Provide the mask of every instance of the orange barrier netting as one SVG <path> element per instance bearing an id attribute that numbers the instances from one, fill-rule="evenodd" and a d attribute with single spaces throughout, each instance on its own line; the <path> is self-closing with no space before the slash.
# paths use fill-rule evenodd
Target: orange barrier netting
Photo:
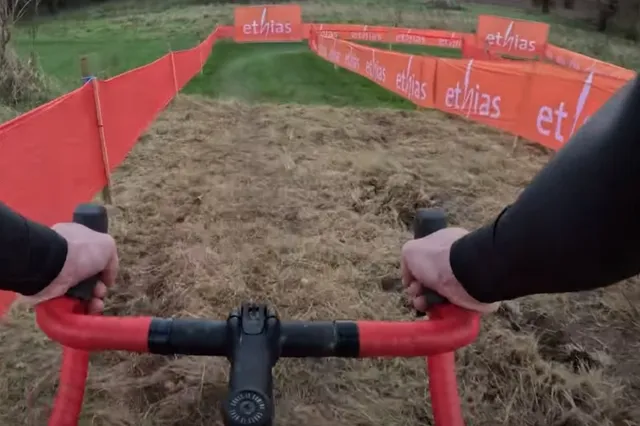
<path id="1" fill-rule="evenodd" d="M 479 17 L 477 34 L 434 30 L 358 25 L 303 24 L 299 5 L 268 5 L 235 8 L 235 26 L 219 26 L 200 44 L 190 49 L 170 53 L 151 63 L 106 80 L 96 80 L 1 125 L 0 130 L 0 169 L 4 175 L 0 185 L 0 199 L 27 217 L 48 225 L 69 220 L 76 205 L 89 200 L 106 184 L 110 172 L 121 164 L 140 136 L 173 98 L 201 70 L 217 39 L 233 38 L 238 42 L 293 41 L 307 39 L 311 49 L 326 60 L 359 74 L 422 107 L 453 113 L 526 138 L 556 150 L 624 83 L 635 76 L 635 72 L 551 45 L 546 41 L 548 25 L 488 16 Z M 357 44 L 357 40 L 445 47 L 460 49 L 464 59 L 449 59 L 398 53 Z M 14 294 L 0 292 L 0 315 L 13 302 Z M 546 61 L 515 61 L 503 59 L 502 53 L 531 59 L 533 55 Z"/>

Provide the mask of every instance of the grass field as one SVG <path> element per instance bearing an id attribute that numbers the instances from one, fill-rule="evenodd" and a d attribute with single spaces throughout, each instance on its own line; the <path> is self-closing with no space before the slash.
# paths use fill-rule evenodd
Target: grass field
<path id="1" fill-rule="evenodd" d="M 369 81 L 341 68 L 337 69 L 310 51 L 305 43 L 257 44 L 237 44 L 230 42 L 221 42 L 216 45 L 201 75 L 195 77 L 185 89 L 185 93 L 227 98 L 231 97 L 248 101 L 287 103 L 322 104 L 341 106 L 353 105 L 366 107 L 383 106 L 405 108 L 416 108 L 413 104 Z"/>
<path id="2" fill-rule="evenodd" d="M 35 26 L 25 24 L 16 35 L 16 46 L 25 55 L 35 52 L 45 73 L 55 78 L 54 88 L 57 94 L 80 85 L 80 56 L 88 55 L 92 73 L 101 77 L 109 77 L 147 63 L 169 51 L 191 47 L 203 39 L 217 24 L 232 24 L 233 5 L 191 5 L 188 0 L 128 1 L 109 2 L 99 7 L 64 13 L 54 20 L 42 18 Z M 401 7 L 390 6 L 377 0 L 325 1 L 306 3 L 303 8 L 304 19 L 309 21 L 397 25 L 420 28 L 444 28 L 461 31 L 473 31 L 478 13 L 495 13 L 516 18 L 540 19 L 552 24 L 550 42 L 633 69 L 640 69 L 640 53 L 635 45 L 619 38 L 609 37 L 586 30 L 583 24 L 557 17 L 538 15 L 522 10 L 470 4 L 462 11 L 433 9 L 424 6 L 416 0 L 406 0 Z M 274 55 L 282 55 L 282 47 L 274 46 L 225 48 L 223 52 L 214 53 L 214 59 L 218 55 L 245 56 L 260 53 L 260 58 L 255 59 L 262 65 L 269 61 L 265 53 L 273 49 Z M 300 82 L 298 67 L 307 72 L 318 65 L 309 54 L 305 59 L 295 58 L 298 63 L 295 67 L 281 67 L 283 82 L 290 79 Z M 444 49 L 424 49 L 419 47 L 394 45 L 392 49 L 418 54 L 422 53 L 443 56 L 455 56 L 455 51 Z M 334 72 L 328 80 L 316 75 L 311 77 L 315 83 L 321 78 L 324 85 L 338 81 L 338 85 L 351 84 L 353 80 L 343 80 L 343 74 L 336 80 Z M 207 64 L 207 71 L 224 79 L 226 71 L 218 69 L 216 61 Z M 311 85 L 295 83 L 304 104 L 306 95 L 301 93 Z M 201 85 L 208 94 L 216 92 L 210 85 Z M 219 87 L 225 84 L 214 79 L 213 85 Z M 358 92 L 360 84 L 355 84 L 353 92 Z M 328 64 L 319 72 L 328 72 Z M 234 66 L 241 66 L 236 60 Z"/>
<path id="3" fill-rule="evenodd" d="M 221 318 L 240 302 L 251 298 L 276 305 L 282 318 L 309 319 L 350 318 L 411 319 L 399 288 L 399 249 L 410 236 L 405 223 L 415 207 L 444 207 L 452 224 L 473 228 L 491 219 L 512 200 L 549 158 L 549 153 L 524 143 L 512 152 L 512 137 L 435 111 L 416 111 L 412 105 L 363 79 L 316 58 L 301 44 L 241 45 L 218 43 L 203 71 L 157 121 L 114 175 L 116 206 L 110 208 L 112 232 L 119 245 L 122 267 L 117 290 L 107 299 L 108 313 Z M 458 353 L 457 362 L 464 413 L 469 426 L 630 426 L 640 424 L 640 312 L 640 287 L 636 278 L 608 289 L 573 295 L 536 296 L 504 304 L 497 314 L 485 317 L 479 341 Z M 52 80 L 52 95 L 79 85 L 79 55 L 89 55 L 93 72 L 105 78 L 147 62 L 173 49 L 191 47 L 218 23 L 231 23 L 232 6 L 142 0 L 92 7 L 40 22 L 35 40 L 21 27 L 16 44 L 22 54 L 36 53 L 45 72 Z M 423 359 L 403 360 L 282 360 L 275 371 L 278 426 L 399 426 L 432 424 Z M 112 353 L 94 355 L 81 426 L 184 426 L 221 424 L 220 405 L 226 392 L 227 362 L 222 359 L 136 355 Z M 34 327 L 32 312 L 18 305 L 0 329 L 0 425 L 44 425 L 56 383 L 60 351 Z M 533 19 L 539 17 L 526 11 L 469 5 L 462 12 L 430 9 L 408 1 L 400 10 L 379 1 L 303 3 L 305 19 L 320 22 L 349 22 L 471 30 L 479 11 Z M 625 41 L 588 32 L 581 23 L 545 16 L 552 24 L 551 41 L 629 67 L 640 67 L 640 50 Z M 449 51 L 410 51 L 448 56 Z"/>

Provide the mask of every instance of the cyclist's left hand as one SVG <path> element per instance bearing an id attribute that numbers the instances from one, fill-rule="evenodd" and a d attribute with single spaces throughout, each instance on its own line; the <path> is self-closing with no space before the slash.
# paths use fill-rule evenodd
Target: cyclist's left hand
<path id="1" fill-rule="evenodd" d="M 107 289 L 115 284 L 119 263 L 115 241 L 110 235 L 94 231 L 80 224 L 74 223 L 59 223 L 51 228 L 67 240 L 67 255 L 66 260 L 59 274 L 45 289 L 33 296 L 23 296 L 23 300 L 30 304 L 35 304 L 64 295 L 68 290 L 83 280 L 98 274 L 100 279 L 94 290 L 93 298 L 89 304 L 88 309 L 89 313 L 100 313 L 104 308 L 104 299 L 107 293 Z"/>

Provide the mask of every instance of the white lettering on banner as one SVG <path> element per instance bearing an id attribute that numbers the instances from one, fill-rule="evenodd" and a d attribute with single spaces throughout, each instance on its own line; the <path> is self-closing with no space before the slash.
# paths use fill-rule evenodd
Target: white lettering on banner
<path id="1" fill-rule="evenodd" d="M 420 100 L 425 100 L 427 96 L 427 86 L 425 82 L 420 81 L 420 76 L 416 77 L 416 74 L 411 72 L 411 67 L 414 56 L 409 56 L 406 70 L 399 72 L 396 76 L 396 87 L 399 91 L 407 96 L 409 100 L 417 99 Z"/>
<path id="2" fill-rule="evenodd" d="M 337 39 L 333 39 L 334 41 L 332 48 L 329 51 L 327 56 L 329 60 L 330 61 L 336 64 L 340 64 L 340 60 L 341 56 L 340 52 L 336 50 Z"/>
<path id="3" fill-rule="evenodd" d="M 407 34 L 397 34 L 395 38 L 395 41 L 400 43 L 411 44 L 419 44 L 423 45 L 426 44 L 426 39 L 425 37 L 413 34 L 405 33 Z"/>
<path id="4" fill-rule="evenodd" d="M 413 44 L 422 44 L 422 45 L 426 44 L 426 38 L 419 35 L 411 34 L 411 28 L 406 32 L 408 33 L 397 34 L 394 40 L 400 43 Z"/>
<path id="5" fill-rule="evenodd" d="M 320 35 L 329 38 L 338 38 L 338 33 L 336 32 L 324 30 L 323 30 L 319 32 Z"/>
<path id="6" fill-rule="evenodd" d="M 429 44 L 427 36 L 415 34 L 411 34 L 411 28 L 406 33 L 396 34 L 395 41 L 399 43 L 410 44 L 416 44 L 425 45 Z M 437 42 L 438 46 L 452 48 L 460 48 L 462 44 L 461 38 L 457 37 L 456 33 L 452 33 L 451 38 L 445 37 L 437 37 Z M 434 37 L 428 37 L 431 38 L 436 38 Z"/>
<path id="7" fill-rule="evenodd" d="M 376 51 L 372 50 L 372 58 L 370 61 L 366 61 L 365 66 L 365 72 L 373 81 L 383 83 L 386 81 L 386 68 L 379 63 L 375 59 L 375 52 Z"/>
<path id="8" fill-rule="evenodd" d="M 358 71 L 360 66 L 360 59 L 358 55 L 354 52 L 353 47 L 354 46 L 349 46 L 349 51 L 345 56 L 344 60 L 347 67 L 355 71 Z"/>
<path id="9" fill-rule="evenodd" d="M 323 29 L 323 24 L 320 24 L 319 32 L 318 33 L 322 36 L 330 38 L 338 38 L 338 33 L 334 31 L 326 30 Z"/>
<path id="10" fill-rule="evenodd" d="M 291 23 L 285 21 L 285 23 L 267 19 L 267 7 L 264 7 L 262 12 L 261 19 L 259 23 L 255 20 L 252 23 L 243 25 L 242 30 L 245 35 L 260 35 L 267 36 L 272 34 L 276 35 L 289 34 L 293 31 Z"/>
<path id="11" fill-rule="evenodd" d="M 498 95 L 492 95 L 487 93 L 483 93 L 479 84 L 471 85 L 471 79 L 472 65 L 474 60 L 472 58 L 468 63 L 464 79 L 464 85 L 461 89 L 459 80 L 456 84 L 455 88 L 447 88 L 445 96 L 445 105 L 450 108 L 466 112 L 467 117 L 473 114 L 496 119 L 501 117 L 500 104 L 502 98 Z M 460 104 L 460 96 L 462 93 L 462 101 Z"/>
<path id="12" fill-rule="evenodd" d="M 562 56 L 556 56 L 554 57 L 552 53 L 547 53 L 547 58 L 552 61 L 558 64 L 566 67 L 569 68 L 580 71 L 582 69 L 581 68 L 578 63 L 574 62 L 576 61 L 570 58 L 568 59 Z"/>
<path id="13" fill-rule="evenodd" d="M 378 32 L 367 32 L 367 26 L 365 25 L 362 32 L 350 32 L 350 38 L 353 39 L 367 41 L 382 41 L 383 39 L 382 34 Z"/>
<path id="14" fill-rule="evenodd" d="M 452 33 L 450 38 L 440 38 L 438 42 L 439 46 L 443 47 L 454 48 L 461 48 L 462 46 L 462 39 L 455 34 L 457 33 Z"/>
<path id="15" fill-rule="evenodd" d="M 539 110 L 536 120 L 536 130 L 542 135 L 549 136 L 553 130 L 553 136 L 556 141 L 562 143 L 565 141 L 563 133 L 563 121 L 569 117 L 569 113 L 565 108 L 565 102 L 561 101 L 556 107 L 548 106 L 543 105 Z M 580 120 L 588 99 L 593 82 L 594 72 L 593 67 L 585 80 L 581 91 L 576 103 L 575 109 L 573 113 L 571 129 L 568 136 L 570 138 L 579 126 L 585 123 L 589 118 L 587 115 L 580 124 Z"/>
<path id="16" fill-rule="evenodd" d="M 491 46 L 495 46 L 505 48 L 510 51 L 523 51 L 534 52 L 536 48 L 536 42 L 532 40 L 528 40 L 519 36 L 518 34 L 512 34 L 514 23 L 514 21 L 511 21 L 504 34 L 498 32 L 494 34 L 487 34 L 485 38 L 486 43 Z"/>

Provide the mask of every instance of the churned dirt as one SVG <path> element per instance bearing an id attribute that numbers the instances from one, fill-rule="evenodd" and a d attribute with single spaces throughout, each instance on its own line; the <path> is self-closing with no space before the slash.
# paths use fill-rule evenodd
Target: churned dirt
<path id="1" fill-rule="evenodd" d="M 512 200 L 549 157 L 538 148 L 520 143 L 512 153 L 513 137 L 432 111 L 400 111 L 241 104 L 181 97 L 163 114 L 115 174 L 116 207 L 111 208 L 111 230 L 118 242 L 123 266 L 117 287 L 108 300 L 108 314 L 142 314 L 224 318 L 231 309 L 246 299 L 276 304 L 282 319 L 412 319 L 399 288 L 399 254 L 402 243 L 411 237 L 407 227 L 415 207 L 438 206 L 447 210 L 452 224 L 474 227 L 490 219 Z M 505 304 L 497 314 L 485 318 L 479 341 L 458 353 L 459 378 L 465 415 L 470 426 L 628 426 L 638 424 L 640 416 L 632 401 L 639 399 L 638 360 L 638 286 L 623 283 L 606 291 L 567 296 L 540 296 Z M 281 360 L 275 371 L 278 426 L 406 426 L 431 424 L 424 360 L 326 360 Z M 220 404 L 226 392 L 227 362 L 223 359 L 137 355 L 113 353 L 94 355 L 82 425 L 150 425 L 185 426 L 221 424 Z M 17 306 L 0 331 L 0 425 L 44 425 L 56 380 L 60 351 L 35 329 L 30 311 Z"/>

